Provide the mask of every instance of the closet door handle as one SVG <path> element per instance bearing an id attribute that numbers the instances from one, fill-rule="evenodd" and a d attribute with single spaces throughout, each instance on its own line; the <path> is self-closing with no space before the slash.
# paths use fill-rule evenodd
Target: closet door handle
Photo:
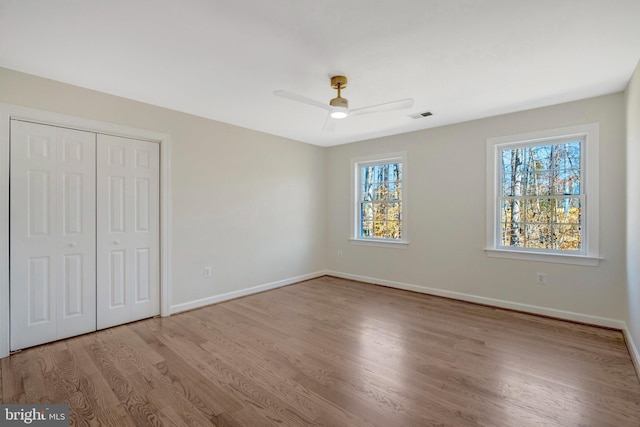
<path id="1" fill-rule="evenodd" d="M 76 247 L 77 245 L 77 243 L 76 242 L 72 242 L 67 246 L 72 247 Z"/>
<path id="2" fill-rule="evenodd" d="M 117 245 L 120 244 L 120 240 L 114 240 L 113 243 Z"/>

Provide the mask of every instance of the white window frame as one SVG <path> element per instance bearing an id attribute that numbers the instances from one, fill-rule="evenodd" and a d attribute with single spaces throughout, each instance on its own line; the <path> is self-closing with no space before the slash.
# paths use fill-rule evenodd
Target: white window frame
<path id="1" fill-rule="evenodd" d="M 599 211 L 599 124 L 588 124 L 516 135 L 490 138 L 487 141 L 486 159 L 487 167 L 487 189 L 486 246 L 485 250 L 490 257 L 581 265 L 596 266 L 599 262 Z M 499 206 L 500 192 L 500 150 L 549 143 L 556 143 L 565 138 L 580 138 L 583 142 L 581 148 L 581 184 L 584 207 L 582 218 L 582 250 L 575 253 L 567 251 L 555 251 L 543 249 L 501 247 L 500 210 Z"/>
<path id="2" fill-rule="evenodd" d="M 351 160 L 351 188 L 352 192 L 351 215 L 351 243 L 364 245 L 403 248 L 408 246 L 407 234 L 408 214 L 407 204 L 408 196 L 408 172 L 407 155 L 405 151 L 355 158 Z M 402 163 L 402 204 L 401 239 L 375 238 L 360 237 L 360 226 L 360 197 L 361 167 L 373 164 L 384 164 L 386 163 Z"/>

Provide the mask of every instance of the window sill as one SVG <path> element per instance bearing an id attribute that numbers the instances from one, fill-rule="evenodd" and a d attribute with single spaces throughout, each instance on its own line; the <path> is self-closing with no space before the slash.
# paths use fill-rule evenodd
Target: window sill
<path id="1" fill-rule="evenodd" d="M 349 238 L 350 242 L 355 245 L 372 246 L 393 248 L 400 249 L 406 249 L 409 245 L 408 241 L 402 240 L 396 241 L 377 239 L 369 239 Z"/>
<path id="2" fill-rule="evenodd" d="M 485 249 L 489 257 L 502 258 L 533 261 L 556 263 L 577 265 L 590 266 L 598 266 L 599 261 L 604 258 L 582 255 L 577 255 L 550 253 L 543 253 L 511 250 L 491 249 Z"/>

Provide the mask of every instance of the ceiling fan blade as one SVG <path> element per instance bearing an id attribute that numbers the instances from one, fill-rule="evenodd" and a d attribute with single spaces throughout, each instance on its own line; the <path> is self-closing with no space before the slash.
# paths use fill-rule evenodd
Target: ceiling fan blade
<path id="1" fill-rule="evenodd" d="M 276 90 L 272 93 L 277 96 L 278 96 L 294 101 L 321 108 L 330 111 L 331 107 L 327 104 L 322 103 L 306 97 L 293 93 L 289 92 L 285 90 Z"/>
<path id="2" fill-rule="evenodd" d="M 405 99 L 379 104 L 350 110 L 349 116 L 359 115 L 382 112 L 396 110 L 412 108 L 414 101 L 411 97 L 407 99 Z"/>
<path id="3" fill-rule="evenodd" d="M 323 132 L 327 132 L 331 133 L 335 131 L 335 122 L 336 120 L 334 119 L 328 114 L 322 129 Z"/>

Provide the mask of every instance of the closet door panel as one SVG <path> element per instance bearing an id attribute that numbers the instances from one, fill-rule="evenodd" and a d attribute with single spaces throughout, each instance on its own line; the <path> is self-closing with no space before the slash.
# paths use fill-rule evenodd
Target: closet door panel
<path id="1" fill-rule="evenodd" d="M 97 154 L 97 202 L 98 210 L 97 223 L 98 227 L 97 242 L 98 276 L 97 323 L 98 329 L 154 316 L 159 313 L 159 144 L 105 135 L 98 135 Z"/>
<path id="2" fill-rule="evenodd" d="M 55 337 L 55 318 L 51 315 L 55 312 L 54 299 L 50 296 L 52 295 L 51 284 L 51 257 L 45 256 L 43 257 L 28 257 L 26 261 L 28 265 L 26 283 L 27 288 L 25 297 L 26 297 L 27 326 L 36 329 L 38 325 L 47 327 L 46 328 L 41 330 L 49 330 L 49 326 L 52 327 L 51 332 Z"/>
<path id="3" fill-rule="evenodd" d="M 10 265 L 11 349 L 15 350 L 95 330 L 95 134 L 20 121 L 11 121 L 10 243 Z"/>
<path id="4" fill-rule="evenodd" d="M 61 244 L 57 261 L 57 311 L 58 339 L 69 337 L 96 330 L 95 310 L 96 286 L 95 268 L 96 240 L 95 215 L 95 155 L 96 133 L 57 128 L 57 163 L 58 167 L 57 184 L 59 191 L 57 203 L 59 214 L 58 224 Z"/>
<path id="5" fill-rule="evenodd" d="M 86 305 L 83 299 L 83 291 L 82 287 L 83 279 L 83 265 L 85 261 L 82 254 L 73 254 L 63 256 L 63 290 L 64 294 L 63 317 L 67 319 L 72 317 L 81 316 L 86 310 Z"/>
<path id="6" fill-rule="evenodd" d="M 46 236 L 50 236 L 51 224 L 51 211 L 50 202 L 51 196 L 54 190 L 52 186 L 51 172 L 47 170 L 30 170 L 26 172 L 26 177 L 17 177 L 15 179 L 26 178 L 26 191 L 20 194 L 26 194 L 28 199 L 28 204 L 20 207 L 16 207 L 17 210 L 24 210 L 28 218 L 28 227 L 27 234 L 29 237 Z M 22 183 L 16 183 L 16 188 L 22 187 Z"/>

